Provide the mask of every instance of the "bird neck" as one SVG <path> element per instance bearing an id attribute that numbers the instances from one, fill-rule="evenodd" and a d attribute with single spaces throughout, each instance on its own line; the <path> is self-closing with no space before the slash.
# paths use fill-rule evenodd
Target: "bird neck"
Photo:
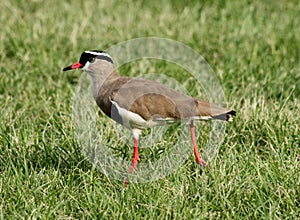
<path id="1" fill-rule="evenodd" d="M 92 87 L 94 100 L 95 99 L 98 97 L 100 89 L 103 85 L 104 83 L 108 81 L 113 80 L 118 77 L 119 77 L 118 73 L 114 70 L 109 74 L 95 74 L 91 75 L 92 77 L 93 85 Z"/>

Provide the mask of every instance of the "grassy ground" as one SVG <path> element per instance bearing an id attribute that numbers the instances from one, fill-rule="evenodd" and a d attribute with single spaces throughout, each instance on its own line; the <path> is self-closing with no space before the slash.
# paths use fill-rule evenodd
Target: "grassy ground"
<path id="1" fill-rule="evenodd" d="M 0 19 L 1 23 L 0 40 L 0 196 L 0 219 L 55 219 L 87 219 L 91 218 L 118 219 L 202 219 L 206 218 L 229 219 L 300 219 L 300 118 L 299 114 L 300 80 L 300 34 L 300 1 L 213 1 L 196 1 L 189 3 L 165 1 L 133 2 L 123 3 L 111 1 L 23 1 L 11 0 L 0 3 Z M 216 73 L 223 87 L 228 103 L 239 113 L 235 121 L 227 126 L 227 134 L 218 154 L 208 170 L 200 170 L 191 156 L 180 169 L 164 178 L 154 182 L 129 185 L 127 189 L 123 191 L 122 182 L 111 180 L 90 164 L 81 153 L 81 148 L 75 139 L 72 121 L 72 98 L 81 72 L 62 73 L 61 69 L 77 60 L 82 51 L 88 49 L 105 49 L 119 42 L 134 38 L 148 36 L 169 38 L 185 43 L 204 56 Z M 145 154 L 141 151 L 144 160 L 152 159 Z M 164 71 L 164 66 L 159 66 L 158 72 Z M 125 72 L 123 76 L 137 74 Z M 108 133 L 113 137 L 114 131 Z M 171 138 L 165 137 L 167 143 Z"/>

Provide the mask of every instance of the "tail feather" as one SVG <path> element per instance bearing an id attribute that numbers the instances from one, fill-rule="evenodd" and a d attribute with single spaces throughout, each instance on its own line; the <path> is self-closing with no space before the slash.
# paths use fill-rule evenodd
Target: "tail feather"
<path id="1" fill-rule="evenodd" d="M 198 115 L 200 118 L 204 118 L 208 116 L 213 119 L 215 119 L 227 121 L 232 121 L 233 116 L 237 115 L 236 114 L 236 111 L 223 108 L 213 104 L 206 102 L 198 100 L 195 100 L 197 107 L 198 111 Z"/>
<path id="2" fill-rule="evenodd" d="M 236 115 L 236 111 L 232 110 L 229 111 L 223 114 L 217 115 L 213 115 L 212 118 L 215 119 L 227 121 L 232 121 L 234 115 L 235 117 Z"/>

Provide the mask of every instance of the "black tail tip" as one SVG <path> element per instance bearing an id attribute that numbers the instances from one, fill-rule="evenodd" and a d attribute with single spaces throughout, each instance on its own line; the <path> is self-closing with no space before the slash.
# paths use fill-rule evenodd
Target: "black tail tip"
<path id="1" fill-rule="evenodd" d="M 231 121 L 233 120 L 233 116 L 236 116 L 236 111 L 232 110 L 228 112 L 223 114 L 212 116 L 212 118 L 225 121 Z"/>
<path id="2" fill-rule="evenodd" d="M 232 110 L 227 113 L 229 115 L 236 116 L 236 111 Z"/>
<path id="3" fill-rule="evenodd" d="M 233 120 L 233 116 L 236 116 L 236 111 L 232 110 L 226 114 L 227 118 L 225 119 L 228 121 L 232 121 Z"/>

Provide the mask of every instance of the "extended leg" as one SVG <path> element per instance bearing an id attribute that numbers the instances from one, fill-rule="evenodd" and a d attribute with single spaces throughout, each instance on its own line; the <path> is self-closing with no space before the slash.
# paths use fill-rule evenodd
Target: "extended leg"
<path id="1" fill-rule="evenodd" d="M 129 173 L 133 173 L 135 168 L 138 163 L 139 158 L 138 151 L 138 142 L 140 131 L 141 130 L 133 130 L 134 142 L 134 151 L 132 159 L 132 163 L 130 168 Z M 128 178 L 126 178 L 124 183 L 124 187 L 126 187 L 128 184 Z"/>
<path id="2" fill-rule="evenodd" d="M 138 151 L 138 138 L 134 137 L 134 153 L 132 159 L 132 165 L 131 165 L 129 173 L 135 172 L 134 171 L 134 170 L 136 166 L 138 163 L 139 158 Z"/>
<path id="3" fill-rule="evenodd" d="M 196 160 L 197 163 L 204 167 L 205 165 L 206 167 L 206 162 L 202 159 L 201 158 L 199 155 L 198 148 L 196 143 L 196 139 L 195 134 L 194 124 L 193 120 L 191 120 L 190 125 L 190 129 L 192 141 L 193 146 L 194 150 L 194 153 Z"/>

